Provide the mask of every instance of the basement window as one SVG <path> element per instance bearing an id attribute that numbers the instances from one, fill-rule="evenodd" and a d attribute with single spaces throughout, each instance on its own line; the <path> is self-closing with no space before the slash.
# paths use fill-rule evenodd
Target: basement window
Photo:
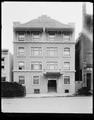
<path id="1" fill-rule="evenodd" d="M 69 93 L 69 90 L 67 89 L 65 89 L 65 93 Z"/>
<path id="2" fill-rule="evenodd" d="M 34 89 L 34 93 L 37 94 L 41 93 L 40 92 L 40 89 Z"/>

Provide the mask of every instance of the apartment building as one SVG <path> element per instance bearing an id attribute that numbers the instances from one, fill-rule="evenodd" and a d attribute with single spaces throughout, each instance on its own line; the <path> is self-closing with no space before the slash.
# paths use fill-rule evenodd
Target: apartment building
<path id="1" fill-rule="evenodd" d="M 75 93 L 75 46 L 74 33 L 75 31 L 74 24 L 71 23 L 66 25 L 59 22 L 45 15 L 43 15 L 35 19 L 34 19 L 26 23 L 22 24 L 18 22 L 14 22 L 13 26 L 14 42 L 14 65 L 13 69 L 14 77 L 14 81 L 18 82 L 26 87 L 26 92 L 27 94 L 46 93 L 58 93 L 66 95 L 71 95 Z"/>
<path id="2" fill-rule="evenodd" d="M 76 90 L 82 87 L 86 87 L 90 90 L 93 91 L 93 16 L 86 13 L 86 5 L 84 2 L 83 7 L 83 12 L 82 10 L 83 18 L 83 27 L 82 31 L 77 39 L 76 46 L 75 45 L 76 49 Z"/>
<path id="3" fill-rule="evenodd" d="M 3 49 L 1 52 L 1 81 L 3 82 L 7 82 L 5 81 L 11 82 L 12 80 L 12 72 L 13 64 L 12 59 L 12 55 L 9 51 L 8 49 Z"/>

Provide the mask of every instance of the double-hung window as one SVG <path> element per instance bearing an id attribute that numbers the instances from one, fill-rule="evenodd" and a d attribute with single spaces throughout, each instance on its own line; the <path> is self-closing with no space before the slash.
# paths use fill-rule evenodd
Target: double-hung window
<path id="1" fill-rule="evenodd" d="M 48 62 L 47 65 L 47 69 L 50 70 L 57 70 L 58 69 L 58 65 L 57 62 Z"/>
<path id="2" fill-rule="evenodd" d="M 57 52 L 58 54 L 57 48 L 58 47 L 47 47 L 47 57 L 57 57 Z"/>
<path id="3" fill-rule="evenodd" d="M 32 62 L 31 65 L 31 70 L 42 70 L 42 63 L 40 62 Z"/>
<path id="4" fill-rule="evenodd" d="M 42 48 L 40 47 L 31 47 L 31 55 L 34 56 L 42 56 Z"/>
<path id="5" fill-rule="evenodd" d="M 64 56 L 70 56 L 70 48 L 66 47 L 65 49 L 64 47 Z"/>
<path id="6" fill-rule="evenodd" d="M 64 36 L 63 34 L 63 39 L 66 41 L 70 40 L 70 35 L 65 34 Z"/>
<path id="7" fill-rule="evenodd" d="M 55 40 L 55 33 L 49 33 L 49 40 Z"/>
<path id="8" fill-rule="evenodd" d="M 36 33 L 33 33 L 32 37 L 33 35 L 33 40 L 39 40 L 40 39 L 40 35 L 37 31 Z"/>
<path id="9" fill-rule="evenodd" d="M 18 50 L 18 54 L 22 56 L 24 55 L 24 47 L 19 47 Z"/>
<path id="10" fill-rule="evenodd" d="M 70 84 L 70 76 L 64 76 L 64 84 Z"/>
<path id="11" fill-rule="evenodd" d="M 20 41 L 24 41 L 25 37 L 25 34 L 23 33 L 19 33 L 18 36 L 18 40 Z"/>
<path id="12" fill-rule="evenodd" d="M 34 85 L 38 85 L 39 83 L 39 76 L 33 76 L 33 83 Z"/>
<path id="13" fill-rule="evenodd" d="M 23 76 L 19 76 L 19 84 L 24 84 L 25 82 L 25 77 Z"/>
<path id="14" fill-rule="evenodd" d="M 70 62 L 64 62 L 64 69 L 69 70 L 70 68 Z"/>

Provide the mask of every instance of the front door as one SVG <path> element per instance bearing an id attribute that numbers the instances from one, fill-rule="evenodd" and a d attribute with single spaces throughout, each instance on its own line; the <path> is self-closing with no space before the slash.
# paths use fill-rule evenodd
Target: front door
<path id="1" fill-rule="evenodd" d="M 48 92 L 56 92 L 57 91 L 57 87 L 56 80 L 48 80 Z"/>

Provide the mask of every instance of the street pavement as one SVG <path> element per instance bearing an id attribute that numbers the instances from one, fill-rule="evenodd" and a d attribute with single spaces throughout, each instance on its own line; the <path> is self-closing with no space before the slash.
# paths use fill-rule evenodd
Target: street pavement
<path id="1" fill-rule="evenodd" d="M 92 113 L 93 107 L 93 100 L 92 96 L 82 97 L 54 97 L 56 96 L 50 97 L 32 97 L 28 96 L 30 97 L 18 98 L 6 99 L 2 98 L 1 101 L 1 111 L 5 113 L 7 112 L 8 113 Z"/>

